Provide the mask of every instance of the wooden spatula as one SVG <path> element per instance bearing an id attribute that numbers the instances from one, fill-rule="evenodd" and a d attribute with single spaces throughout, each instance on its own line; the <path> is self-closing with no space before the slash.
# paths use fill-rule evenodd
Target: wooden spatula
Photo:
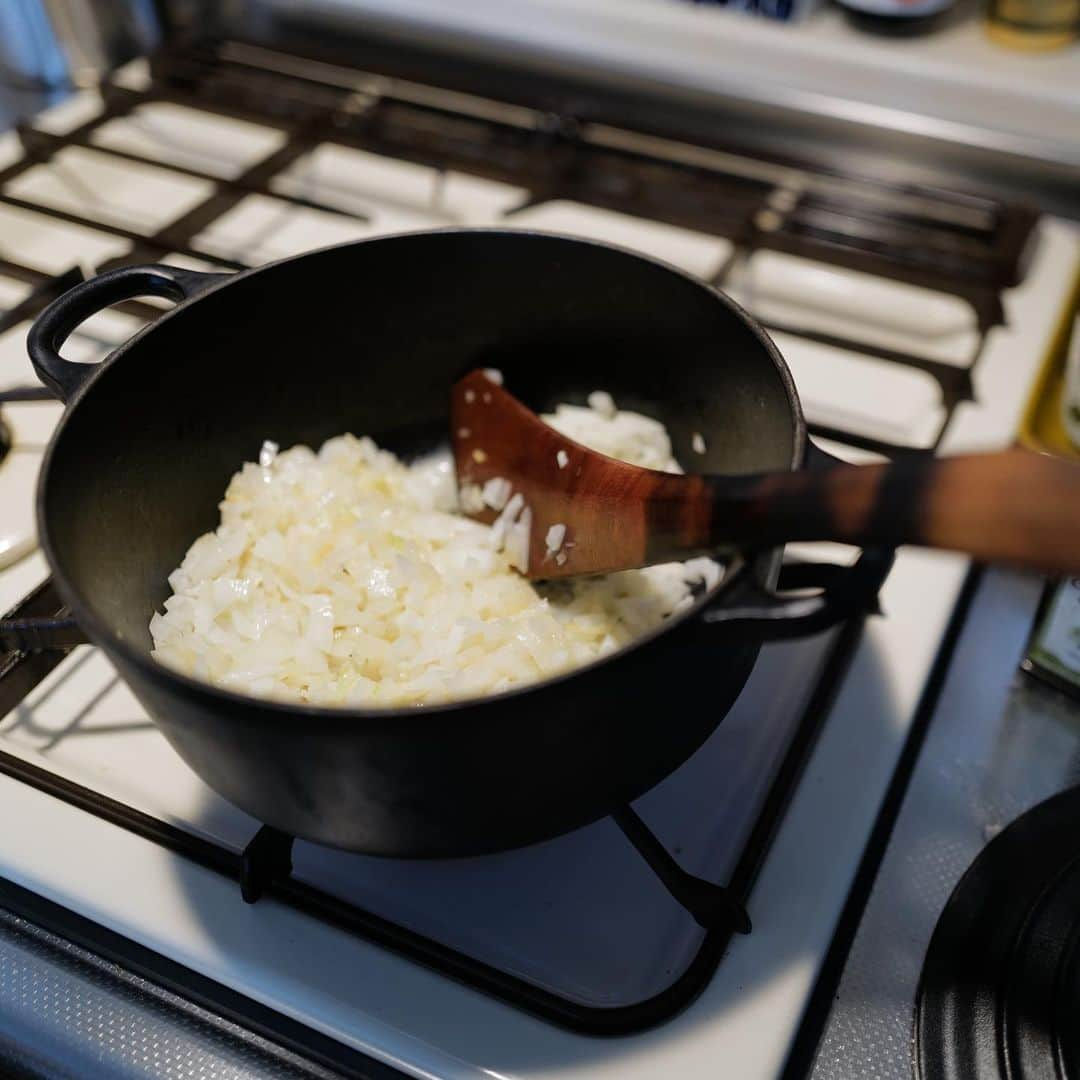
<path id="1" fill-rule="evenodd" d="M 769 546 L 795 540 L 831 540 L 863 546 L 912 544 L 963 551 L 982 561 L 1006 563 L 1053 573 L 1080 572 L 1080 466 L 1024 450 L 938 459 L 909 459 L 883 465 L 838 465 L 824 469 L 745 476 L 676 475 L 635 467 L 593 451 L 558 433 L 483 371 L 470 372 L 452 390 L 452 438 L 459 486 L 474 486 L 464 504 L 473 517 L 491 523 L 498 510 L 480 506 L 477 489 L 496 479 L 488 489 L 505 497 L 507 490 L 520 495 L 531 512 L 526 576 L 535 580 L 615 571 L 743 547 Z"/>

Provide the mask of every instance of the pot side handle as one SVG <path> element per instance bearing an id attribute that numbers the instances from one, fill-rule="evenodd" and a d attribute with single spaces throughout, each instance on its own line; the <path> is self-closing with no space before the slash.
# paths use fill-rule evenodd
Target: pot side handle
<path id="1" fill-rule="evenodd" d="M 190 299 L 232 274 L 198 272 L 165 265 L 139 265 L 123 267 L 106 272 L 77 285 L 54 300 L 36 319 L 27 337 L 27 347 L 31 362 L 40 380 L 62 401 L 69 402 L 94 370 L 97 365 L 70 362 L 59 355 L 59 350 L 70 334 L 90 316 L 118 302 L 148 295 L 160 296 L 180 302 Z"/>
<path id="2" fill-rule="evenodd" d="M 878 594 L 893 565 L 895 552 L 893 548 L 869 548 L 863 550 L 854 565 L 844 566 L 827 563 L 795 563 L 782 566 L 776 591 L 764 587 L 753 577 L 752 558 L 748 563 L 738 599 L 719 602 L 706 608 L 700 618 L 709 633 L 750 632 L 763 641 L 779 640 L 812 635 L 859 614 L 878 612 Z M 840 459 L 808 439 L 804 468 L 816 473 L 844 463 Z"/>
<path id="3" fill-rule="evenodd" d="M 739 598 L 717 603 L 704 609 L 700 617 L 710 633 L 752 633 L 762 642 L 807 636 L 819 632 L 857 615 L 877 611 L 878 593 L 893 564 L 894 550 L 885 548 L 865 549 L 852 566 L 808 563 L 787 565 L 782 569 L 778 592 L 769 590 L 754 581 L 749 566 Z"/>

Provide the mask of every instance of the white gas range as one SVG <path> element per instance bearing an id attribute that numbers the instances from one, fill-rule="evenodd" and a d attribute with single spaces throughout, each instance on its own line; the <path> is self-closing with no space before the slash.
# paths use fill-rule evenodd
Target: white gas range
<path id="1" fill-rule="evenodd" d="M 901 550 L 881 592 L 882 615 L 806 640 L 767 647 L 744 693 L 704 749 L 633 808 L 683 870 L 738 892 L 754 924 L 749 936 L 700 927 L 669 895 L 612 820 L 527 850 L 471 860 L 415 863 L 373 859 L 296 844 L 286 873 L 274 837 L 204 787 L 176 757 L 100 654 L 85 646 L 64 657 L 5 658 L 0 684 L 0 804 L 0 906 L 46 929 L 33 943 L 43 968 L 0 984 L 15 1043 L 41 1060 L 136 1075 L 333 1075 L 654 1077 L 781 1076 L 902 749 L 918 716 L 970 567 L 960 556 Z M 137 260 L 234 269 L 338 241 L 441 224 L 503 224 L 604 238 L 666 259 L 734 293 L 769 326 L 792 369 L 817 441 L 850 460 L 1006 445 L 1074 285 L 1080 248 L 1073 228 L 981 197 L 879 183 L 602 125 L 570 133 L 528 108 L 325 67 L 309 82 L 264 50 L 227 45 L 121 68 L 101 90 L 83 91 L 0 140 L 0 391 L 33 382 L 22 344 L 32 314 L 80 272 Z M 33 477 L 58 406 L 17 401 L 2 407 L 13 448 L 0 463 L 1 609 L 14 608 L 48 572 L 31 542 Z M 71 359 L 96 360 L 155 312 L 134 303 L 85 323 L 68 350 Z M 555 175 L 542 167 L 570 148 L 592 166 Z M 806 559 L 850 562 L 852 552 L 818 546 L 792 553 Z M 1029 619 L 1039 587 L 1020 582 L 1014 615 Z M 479 151 L 508 145 L 529 149 L 512 168 Z M 389 102 L 400 128 L 364 124 Z M 476 165 L 450 152 L 467 131 Z M 93 968 L 92 953 L 138 975 Z M 0 950 L 1 971 L 26 940 Z M 117 1001 L 98 1000 L 116 978 Z M 9 935 L 33 934 L 14 918 Z M 66 954 L 50 932 L 76 943 Z"/>

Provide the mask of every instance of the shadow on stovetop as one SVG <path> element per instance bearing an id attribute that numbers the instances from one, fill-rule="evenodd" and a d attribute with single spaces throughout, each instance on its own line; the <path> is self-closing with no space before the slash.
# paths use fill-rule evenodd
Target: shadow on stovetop
<path id="1" fill-rule="evenodd" d="M 81 703 L 74 712 L 65 715 L 64 724 L 57 726 L 40 724 L 39 715 L 51 696 L 62 692 L 66 678 L 77 675 L 80 670 L 92 661 L 93 653 L 87 651 L 70 658 L 65 667 L 65 679 L 56 679 L 47 690 L 35 694 L 32 706 L 24 702 L 16 706 L 2 722 L 2 733 L 5 738 L 13 737 L 18 741 L 32 744 L 35 751 L 46 754 L 69 738 L 116 734 L 126 732 L 150 730 L 155 726 L 147 718 L 134 718 L 130 721 L 87 724 L 99 706 L 113 691 L 120 682 L 119 676 L 115 675 Z"/>
<path id="2" fill-rule="evenodd" d="M 489 1075 L 516 1075 L 594 1059 L 608 1066 L 621 1055 L 659 1052 L 696 1037 L 709 1038 L 709 1053 L 726 1056 L 736 1075 L 739 1053 L 762 1054 L 761 1031 L 775 1029 L 776 1042 L 765 1049 L 780 1065 L 831 935 L 895 760 L 897 751 L 907 720 L 902 688 L 894 684 L 872 634 L 853 660 L 859 678 L 845 693 L 845 708 L 824 726 L 749 900 L 754 932 L 732 941 L 712 978 L 688 1007 L 646 1031 L 602 1039 L 567 1031 L 512 1004 L 495 1005 L 488 993 L 441 992 L 444 977 L 325 926 L 308 933 L 283 932 L 274 899 L 223 904 L 220 891 L 206 889 L 202 870 L 176 859 L 177 881 L 187 896 L 191 912 L 225 957 L 216 977 L 248 995 L 275 998 L 285 1010 L 390 1053 L 435 1067 L 443 1054 L 478 1064 Z M 405 951 L 425 936 L 573 1001 L 599 1009 L 634 1001 L 633 988 L 678 980 L 681 969 L 669 961 L 693 957 L 704 933 L 675 905 L 609 819 L 544 844 L 498 855 L 463 860 L 403 861 L 339 853 L 298 842 L 294 854 L 294 877 L 372 913 L 375 937 L 385 931 L 384 919 L 406 929 Z M 644 959 L 632 935 L 642 930 L 633 908 L 668 904 L 668 931 L 651 942 L 660 952 Z M 705 748 L 634 806 L 650 824 L 663 800 L 692 774 Z M 606 1005 L 595 992 L 601 972 L 609 972 L 615 988 Z M 716 799 L 741 786 L 713 775 L 710 788 Z M 572 957 L 569 975 L 552 965 Z M 645 980 L 633 967 L 643 962 L 650 970 Z M 207 792 L 207 813 L 221 801 Z M 458 981 L 471 982 L 468 970 L 458 970 Z M 853 786 L 836 780 L 853 777 L 865 781 Z M 624 1076 L 638 1076 L 628 1059 Z"/>

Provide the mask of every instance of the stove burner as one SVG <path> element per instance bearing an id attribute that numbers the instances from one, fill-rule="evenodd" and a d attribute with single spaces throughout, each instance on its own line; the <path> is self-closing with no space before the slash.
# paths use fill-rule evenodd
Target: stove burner
<path id="1" fill-rule="evenodd" d="M 925 1080 L 1042 1080 L 1080 1078 L 1080 935 L 1080 787 L 1051 798 L 1023 815 L 988 844 L 961 880 L 940 917 L 928 950 L 917 998 L 915 1029 L 918 1075 Z"/>

